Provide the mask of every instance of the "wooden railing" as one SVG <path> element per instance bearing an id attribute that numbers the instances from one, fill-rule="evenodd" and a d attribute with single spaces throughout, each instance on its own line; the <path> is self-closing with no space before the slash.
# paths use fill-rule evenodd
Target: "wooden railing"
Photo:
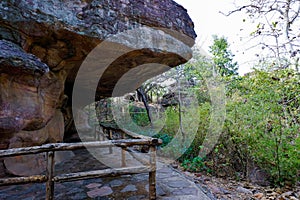
<path id="1" fill-rule="evenodd" d="M 42 175 L 36 175 L 24 177 L 17 177 L 0 179 L 0 186 L 30 183 L 42 183 L 46 182 L 46 199 L 50 200 L 54 199 L 54 182 L 63 182 L 80 180 L 84 179 L 97 178 L 111 176 L 117 176 L 127 174 L 135 174 L 147 172 L 149 173 L 149 199 L 156 199 L 156 146 L 160 144 L 161 140 L 140 135 L 130 132 L 128 132 L 132 139 L 109 140 L 103 141 L 84 142 L 78 143 L 52 143 L 38 146 L 0 150 L 0 158 L 22 155 L 42 153 L 47 153 L 47 163 L 46 174 Z M 118 147 L 122 148 L 122 166 L 119 168 L 110 168 L 102 170 L 88 171 L 83 172 L 54 175 L 55 166 L 55 161 L 54 156 L 56 151 L 62 151 L 89 148 L 111 148 L 114 147 Z M 145 165 L 133 167 L 126 167 L 125 158 L 125 152 L 129 147 L 135 145 L 145 145 L 149 146 L 149 163 L 142 162 Z"/>

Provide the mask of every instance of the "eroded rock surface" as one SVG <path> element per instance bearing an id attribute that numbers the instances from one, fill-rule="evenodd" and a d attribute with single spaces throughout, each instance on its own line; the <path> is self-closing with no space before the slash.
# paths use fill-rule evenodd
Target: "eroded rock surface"
<path id="1" fill-rule="evenodd" d="M 58 110 L 56 110 L 54 116 L 47 125 L 43 128 L 39 130 L 33 131 L 21 131 L 15 134 L 9 141 L 9 148 L 16 148 L 37 145 L 39 145 L 50 142 L 60 142 L 63 140 L 64 130 L 64 121 L 62 113 Z M 4 164 L 6 168 L 10 173 L 23 176 L 34 175 L 41 173 L 45 171 L 47 162 L 45 157 L 45 153 L 41 153 L 36 155 L 27 155 L 23 156 L 9 157 L 4 159 Z"/>
<path id="2" fill-rule="evenodd" d="M 18 46 L 10 42 L 4 40 L 0 40 L 0 130 L 1 134 L 15 133 L 24 130 L 30 131 L 39 129 L 45 126 L 49 120 L 53 117 L 55 110 L 58 105 L 60 96 L 63 91 L 63 82 L 56 77 L 49 69 L 47 65 L 43 63 L 35 56 L 26 53 Z"/>
<path id="3" fill-rule="evenodd" d="M 187 61 L 191 56 L 191 52 L 189 47 L 193 45 L 196 36 L 193 28 L 193 24 L 184 8 L 170 0 L 156 1 L 122 0 L 124 1 L 110 0 L 102 1 L 96 0 L 92 1 L 80 0 L 70 1 L 50 0 L 25 0 L 23 1 L 2 1 L 0 4 L 0 17 L 2 26 L 0 33 L 0 37 L 12 41 L 21 45 L 26 51 L 34 54 L 39 57 L 42 61 L 48 65 L 51 71 L 66 71 L 62 78 L 67 78 L 67 90 L 71 90 L 79 67 L 84 59 L 91 51 L 95 47 L 103 41 L 107 40 L 113 36 L 128 30 L 132 30 L 140 28 L 153 28 L 157 31 L 146 33 L 142 31 L 137 31 L 136 35 L 126 35 L 128 38 L 118 38 L 105 47 L 106 54 L 104 58 L 100 57 L 97 61 L 111 58 L 113 54 L 121 52 L 123 58 L 112 60 L 112 64 L 105 72 L 101 85 L 101 89 L 98 90 L 99 96 L 110 96 L 115 84 L 122 75 L 138 65 L 149 63 L 158 63 L 168 65 L 173 67 Z M 145 48 L 143 44 L 148 44 L 152 44 L 153 49 Z M 124 51 L 122 53 L 122 48 L 129 48 L 128 52 Z M 144 79 L 151 77 L 156 73 L 146 76 Z M 172 52 L 176 47 L 180 52 Z M 140 44 L 134 44 L 133 39 Z M 162 72 L 158 69 L 156 75 Z M 185 56 L 180 55 L 181 51 Z M 97 66 L 98 70 L 102 66 Z"/>

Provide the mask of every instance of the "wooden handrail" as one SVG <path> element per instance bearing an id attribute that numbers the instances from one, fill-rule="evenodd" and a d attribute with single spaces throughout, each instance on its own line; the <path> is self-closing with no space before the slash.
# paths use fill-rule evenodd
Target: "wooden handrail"
<path id="1" fill-rule="evenodd" d="M 148 172 L 152 169 L 148 166 L 142 166 L 138 167 L 128 167 L 111 169 L 95 170 L 96 171 L 82 172 L 74 173 L 59 175 L 54 177 L 53 180 L 53 181 L 57 182 L 61 182 L 74 181 L 85 179 L 88 177 L 89 178 L 98 178 L 108 176 L 118 176 L 128 174 L 136 174 L 141 173 Z"/>
<path id="2" fill-rule="evenodd" d="M 14 184 L 18 184 L 33 183 L 42 183 L 47 181 L 48 179 L 48 177 L 44 175 L 34 175 L 36 176 L 22 177 L 5 178 L 1 178 L 0 181 L 0 186 L 10 185 Z"/>
<path id="3" fill-rule="evenodd" d="M 159 143 L 158 139 L 154 138 L 152 139 L 129 139 L 115 140 L 97 141 L 91 142 L 69 143 L 51 143 L 39 146 L 26 147 L 9 149 L 4 150 L 0 150 L 0 158 L 5 157 L 23 155 L 40 153 L 52 151 L 58 151 L 73 150 L 87 148 L 103 148 L 107 147 L 118 146 L 127 147 L 135 145 L 156 145 Z"/>

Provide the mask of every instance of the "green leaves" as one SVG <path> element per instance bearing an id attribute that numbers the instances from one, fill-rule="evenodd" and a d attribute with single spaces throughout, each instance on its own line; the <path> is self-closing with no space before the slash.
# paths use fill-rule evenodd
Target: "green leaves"
<path id="1" fill-rule="evenodd" d="M 210 52 L 213 55 L 212 60 L 216 70 L 220 73 L 221 76 L 226 76 L 237 75 L 238 65 L 236 64 L 238 63 L 233 61 L 233 55 L 229 49 L 229 45 L 225 37 L 219 37 L 215 35 L 213 37 L 213 45 L 208 48 L 210 48 Z"/>
<path id="2" fill-rule="evenodd" d="M 263 169 L 268 173 L 273 184 L 281 185 L 287 182 L 296 182 L 300 167 L 300 141 L 299 137 L 300 123 L 300 81 L 299 76 L 295 71 L 286 69 L 271 72 L 261 71 L 256 71 L 248 76 L 229 79 L 225 77 L 222 78 L 228 82 L 226 90 L 227 94 L 226 117 L 225 125 L 218 143 L 213 150 L 204 163 L 198 162 L 197 153 L 200 149 L 206 134 L 209 132 L 207 128 L 209 123 L 211 106 L 209 100 L 203 101 L 199 107 L 200 121 L 197 135 L 192 145 L 185 154 L 182 159 L 184 168 L 191 171 L 205 171 L 204 166 L 208 168 L 217 175 L 224 170 L 229 174 L 230 170 L 234 170 L 240 174 L 248 175 L 247 169 L 248 162 L 253 162 L 257 166 Z M 233 166 L 238 166 L 235 170 Z"/>
<path id="3" fill-rule="evenodd" d="M 275 29 L 277 26 L 278 22 L 276 21 L 277 22 L 272 22 L 272 25 Z"/>
<path id="4" fill-rule="evenodd" d="M 206 165 L 204 159 L 205 161 L 205 159 L 198 156 L 191 159 L 192 160 L 187 159 L 183 161 L 181 166 L 186 170 L 193 172 L 198 172 L 203 171 L 210 172 L 210 170 Z"/>
<path id="5" fill-rule="evenodd" d="M 227 119 L 231 122 L 228 126 L 228 130 L 231 134 L 231 138 L 238 144 L 239 152 L 244 152 L 245 157 L 251 157 L 253 161 L 270 174 L 274 184 L 282 184 L 286 181 L 297 181 L 295 177 L 300 168 L 300 156 L 299 135 L 298 137 L 300 116 L 294 113 L 300 113 L 300 85 L 296 84 L 299 80 L 299 75 L 292 70 L 279 70 L 274 72 L 256 71 L 250 76 L 243 77 L 240 81 L 231 83 L 230 97 L 227 101 Z M 242 142 L 245 146 L 241 146 Z M 243 148 L 247 145 L 247 149 Z"/>

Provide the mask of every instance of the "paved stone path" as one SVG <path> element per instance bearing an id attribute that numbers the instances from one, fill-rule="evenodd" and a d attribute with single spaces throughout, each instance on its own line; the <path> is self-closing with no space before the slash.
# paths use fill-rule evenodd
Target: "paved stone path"
<path id="1" fill-rule="evenodd" d="M 148 199 L 148 173 L 142 173 L 144 174 L 124 175 L 120 177 L 109 177 L 61 183 L 55 183 L 55 199 L 68 200 L 94 199 L 105 200 L 139 200 Z M 167 165 L 159 162 L 157 164 L 157 200 L 210 200 L 214 199 L 209 193 L 205 194 L 203 189 L 178 171 Z M 56 174 L 82 171 L 89 170 L 103 169 L 105 167 L 99 161 L 90 155 L 88 151 L 84 150 L 75 150 L 73 158 L 56 165 L 55 170 Z M 36 200 L 45 199 L 45 184 L 25 184 L 27 185 L 7 186 L 0 187 L 0 200 Z"/>

